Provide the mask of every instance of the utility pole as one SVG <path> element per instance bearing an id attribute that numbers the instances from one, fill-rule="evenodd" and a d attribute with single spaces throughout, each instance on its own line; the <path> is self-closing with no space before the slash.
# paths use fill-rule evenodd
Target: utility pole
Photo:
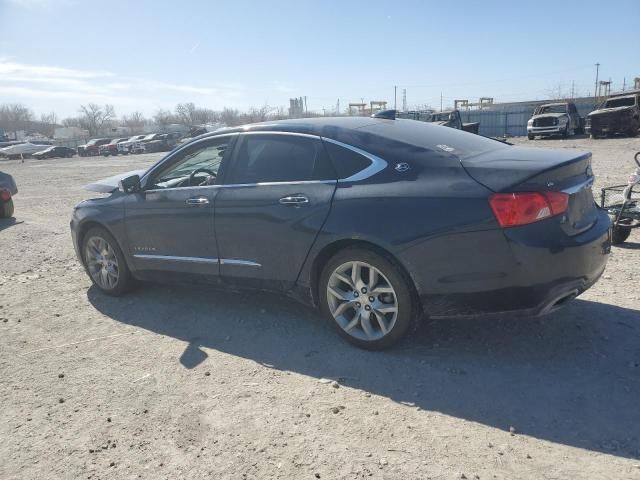
<path id="1" fill-rule="evenodd" d="M 404 89 L 403 90 L 403 99 L 402 106 L 403 112 L 406 112 L 407 110 L 406 91 L 406 88 Z"/>
<path id="2" fill-rule="evenodd" d="M 306 114 L 308 114 L 307 101 L 307 96 L 304 96 L 305 113 Z"/>
<path id="3" fill-rule="evenodd" d="M 440 112 L 442 112 L 443 108 L 443 98 L 442 93 L 441 91 L 440 100 Z"/>
<path id="4" fill-rule="evenodd" d="M 575 82 L 572 80 L 571 98 L 573 99 L 574 97 L 574 88 Z"/>
<path id="5" fill-rule="evenodd" d="M 598 82 L 599 68 L 600 64 L 598 63 L 595 64 L 596 68 L 596 77 L 595 84 L 594 97 L 596 100 L 597 102 L 598 92 Z"/>
<path id="6" fill-rule="evenodd" d="M 622 90 L 624 93 L 626 86 L 626 77 L 623 77 L 623 85 Z"/>
<path id="7" fill-rule="evenodd" d="M 397 110 L 397 86 L 394 86 L 394 110 Z"/>

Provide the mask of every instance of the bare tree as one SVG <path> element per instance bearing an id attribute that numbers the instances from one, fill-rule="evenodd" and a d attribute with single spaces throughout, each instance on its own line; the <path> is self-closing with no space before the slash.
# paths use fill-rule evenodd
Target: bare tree
<path id="1" fill-rule="evenodd" d="M 175 123 L 179 123 L 175 115 L 167 110 L 159 109 L 152 118 L 154 122 L 160 130 L 164 130 L 169 125 Z"/>
<path id="2" fill-rule="evenodd" d="M 21 130 L 28 130 L 33 118 L 33 112 L 26 106 L 19 104 L 4 104 L 0 106 L 0 128 L 14 134 L 14 137 L 17 137 L 17 132 Z"/>
<path id="3" fill-rule="evenodd" d="M 561 83 L 559 83 L 553 87 L 545 91 L 547 97 L 551 100 L 565 100 L 571 98 L 571 92 Z"/>
<path id="4" fill-rule="evenodd" d="M 40 125 L 38 129 L 39 132 L 49 137 L 53 137 L 57 123 L 57 115 L 55 112 L 51 112 L 47 114 L 41 114 L 40 121 Z"/>
<path id="5" fill-rule="evenodd" d="M 210 109 L 198 107 L 193 103 L 189 102 L 190 103 L 178 104 L 175 109 L 175 114 L 179 123 L 189 126 L 201 124 L 212 123 L 220 121 L 220 113 Z"/>
<path id="6" fill-rule="evenodd" d="M 62 126 L 65 127 L 76 127 L 80 128 L 81 126 L 80 118 L 78 117 L 67 117 L 69 118 L 64 118 L 61 122 Z"/>
<path id="7" fill-rule="evenodd" d="M 137 111 L 127 116 L 126 115 L 122 117 L 121 124 L 126 127 L 130 129 L 132 133 L 138 133 L 143 132 L 146 121 L 144 115 L 140 112 Z"/>
<path id="8" fill-rule="evenodd" d="M 228 126 L 235 126 L 241 124 L 240 115 L 238 110 L 225 107 L 220 114 L 220 121 Z"/>
<path id="9" fill-rule="evenodd" d="M 104 128 L 110 125 L 116 118 L 113 106 L 107 104 L 102 107 L 96 104 L 90 103 L 91 104 L 81 106 L 79 111 L 81 115 L 80 118 L 80 125 L 88 130 L 90 135 L 96 135 Z"/>

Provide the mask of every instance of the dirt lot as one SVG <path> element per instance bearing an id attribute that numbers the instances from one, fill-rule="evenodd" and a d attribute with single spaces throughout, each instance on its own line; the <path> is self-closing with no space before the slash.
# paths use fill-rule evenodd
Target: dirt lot
<path id="1" fill-rule="evenodd" d="M 80 188 L 89 181 L 150 164 L 158 155 L 127 157 L 14 162 L 1 162 L 0 169 L 14 175 L 19 187 L 15 222 L 0 221 L 0 479 L 127 479 L 131 478 L 336 479 L 496 479 L 640 478 L 640 232 L 635 231 L 624 247 L 614 247 L 606 273 L 598 284 L 561 311 L 544 318 L 427 322 L 415 336 L 394 350 L 380 353 L 363 352 L 342 342 L 316 312 L 280 297 L 222 293 L 202 288 L 147 285 L 126 297 L 114 300 L 97 293 L 75 258 L 67 225 L 74 204 L 91 195 Z M 624 182 L 632 169 L 632 154 L 640 149 L 640 139 L 516 141 L 521 145 L 592 150 L 597 186 Z"/>

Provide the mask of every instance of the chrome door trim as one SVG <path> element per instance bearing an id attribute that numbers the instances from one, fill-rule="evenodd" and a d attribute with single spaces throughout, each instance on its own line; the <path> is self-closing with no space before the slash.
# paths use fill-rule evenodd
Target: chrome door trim
<path id="1" fill-rule="evenodd" d="M 220 264 L 223 265 L 234 265 L 245 266 L 258 267 L 262 267 L 262 265 L 256 262 L 246 260 L 234 259 L 220 259 Z"/>
<path id="2" fill-rule="evenodd" d="M 371 161 L 370 166 L 344 179 L 339 179 L 338 182 L 355 182 L 367 179 L 385 169 L 389 164 L 383 159 L 366 151 L 348 144 L 343 143 L 336 140 L 324 137 L 321 137 L 323 140 L 350 150 L 366 158 Z"/>
<path id="3" fill-rule="evenodd" d="M 323 138 L 319 135 L 315 134 L 301 133 L 297 132 L 277 131 L 272 131 L 258 130 L 254 131 L 250 130 L 245 130 L 247 131 L 240 132 L 244 135 L 284 135 L 301 137 L 310 138 L 320 140 Z"/>
<path id="4" fill-rule="evenodd" d="M 140 254 L 133 254 L 133 257 L 136 258 L 150 260 L 177 261 L 196 263 L 205 263 L 210 264 L 212 263 L 216 264 L 220 263 L 218 258 L 189 257 L 178 256 L 162 255 Z"/>

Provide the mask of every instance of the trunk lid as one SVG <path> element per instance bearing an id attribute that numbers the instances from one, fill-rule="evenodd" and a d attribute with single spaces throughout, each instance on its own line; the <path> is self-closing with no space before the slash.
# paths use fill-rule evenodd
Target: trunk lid
<path id="1" fill-rule="evenodd" d="M 568 208 L 561 218 L 562 229 L 569 235 L 576 235 L 590 228 L 597 219 L 597 211 L 592 190 L 594 178 L 591 167 L 591 152 L 582 152 L 514 147 L 507 149 L 502 149 L 463 159 L 461 163 L 469 175 L 477 181 L 495 192 L 527 192 L 560 191 L 569 194 Z"/>

